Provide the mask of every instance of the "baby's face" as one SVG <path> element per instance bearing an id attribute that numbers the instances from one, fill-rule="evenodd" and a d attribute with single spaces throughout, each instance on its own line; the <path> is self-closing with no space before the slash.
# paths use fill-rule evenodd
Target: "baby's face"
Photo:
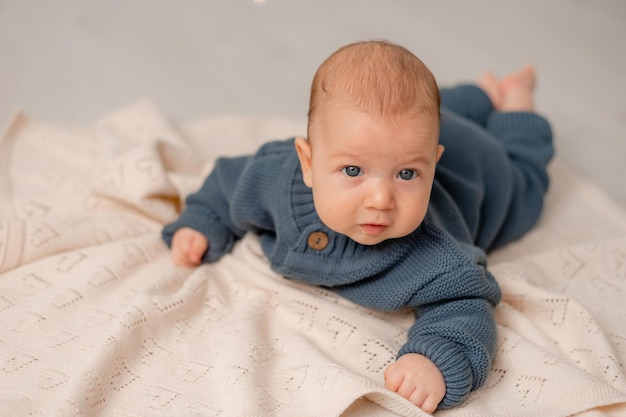
<path id="1" fill-rule="evenodd" d="M 438 123 L 412 119 L 402 119 L 389 122 L 375 118 L 359 110 L 343 108 L 339 111 L 324 111 L 318 116 L 310 143 L 301 138 L 296 142 L 305 182 L 312 189 L 316 211 L 326 226 L 362 244 L 373 245 L 388 239 L 406 236 L 415 230 L 423 221 L 429 202 L 436 164 L 444 148 L 437 145 Z"/>

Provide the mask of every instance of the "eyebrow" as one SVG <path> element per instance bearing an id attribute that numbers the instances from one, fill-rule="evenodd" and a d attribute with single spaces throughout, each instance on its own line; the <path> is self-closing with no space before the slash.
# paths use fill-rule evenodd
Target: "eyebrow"
<path id="1" fill-rule="evenodd" d="M 402 166 L 409 167 L 413 165 L 431 165 L 430 160 L 428 156 L 424 154 L 419 155 L 414 157 L 413 156 L 399 159 L 396 160 L 397 164 Z M 349 150 L 329 156 L 329 160 L 332 161 L 344 159 L 358 159 L 362 157 L 362 154 L 358 152 L 354 152 L 353 150 Z"/>
<path id="2" fill-rule="evenodd" d="M 425 165 L 430 166 L 431 162 L 429 158 L 425 156 L 418 156 L 420 157 L 407 159 L 406 161 L 402 161 L 398 162 L 409 167 L 410 167 L 414 165 Z"/>

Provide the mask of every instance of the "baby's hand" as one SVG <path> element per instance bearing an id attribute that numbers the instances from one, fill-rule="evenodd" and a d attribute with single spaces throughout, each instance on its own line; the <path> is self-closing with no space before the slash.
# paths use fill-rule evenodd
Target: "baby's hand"
<path id="1" fill-rule="evenodd" d="M 198 231 L 187 227 L 183 227 L 174 233 L 171 244 L 171 254 L 173 262 L 176 266 L 191 267 L 199 265 L 202 257 L 208 248 L 209 247 L 209 243 L 206 237 Z"/>
<path id="2" fill-rule="evenodd" d="M 384 375 L 386 388 L 401 395 L 428 413 L 433 413 L 445 395 L 446 390 L 445 383 L 443 376 L 436 365 L 428 358 L 420 354 L 410 353 L 402 356 L 394 363 L 388 366 Z"/>

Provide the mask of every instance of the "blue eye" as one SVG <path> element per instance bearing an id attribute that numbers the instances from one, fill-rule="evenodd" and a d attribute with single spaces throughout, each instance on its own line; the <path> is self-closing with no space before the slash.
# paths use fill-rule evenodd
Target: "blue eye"
<path id="1" fill-rule="evenodd" d="M 418 176 L 417 172 L 413 170 L 409 169 L 403 169 L 405 170 L 401 170 L 398 174 L 398 178 L 402 179 L 403 180 L 411 180 L 417 178 Z"/>
<path id="2" fill-rule="evenodd" d="M 355 177 L 361 175 L 361 170 L 359 167 L 353 166 L 347 166 L 343 168 L 342 169 L 341 171 L 345 174 L 350 177 Z"/>

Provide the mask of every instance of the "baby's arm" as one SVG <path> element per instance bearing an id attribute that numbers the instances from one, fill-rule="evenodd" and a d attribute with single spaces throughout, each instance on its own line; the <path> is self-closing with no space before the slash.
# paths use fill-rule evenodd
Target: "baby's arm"
<path id="1" fill-rule="evenodd" d="M 213 170 L 198 191 L 187 196 L 185 208 L 174 222 L 165 225 L 162 231 L 163 240 L 169 247 L 173 246 L 174 235 L 181 229 L 190 228 L 201 234 L 203 238 L 193 232 L 193 239 L 185 233 L 181 235 L 182 245 L 176 244 L 176 253 L 174 260 L 182 265 L 191 266 L 195 265 L 200 261 L 206 263 L 215 262 L 231 250 L 236 241 L 244 236 L 247 231 L 274 230 L 274 218 L 272 211 L 276 202 L 276 191 L 285 176 L 280 164 L 290 164 L 290 155 L 295 156 L 293 139 L 282 141 L 273 141 L 262 146 L 256 154 L 249 156 L 227 157 L 218 159 Z"/>
<path id="2" fill-rule="evenodd" d="M 488 377 L 492 358 L 496 350 L 497 334 L 493 309 L 502 296 L 496 280 L 485 268 L 486 256 L 482 250 L 468 245 L 449 246 L 443 244 L 434 246 L 445 251 L 450 264 L 445 273 L 437 273 L 437 278 L 422 286 L 406 304 L 415 308 L 416 321 L 408 330 L 406 343 L 399 349 L 397 362 L 388 368 L 386 386 L 392 390 L 394 382 L 389 377 L 399 372 L 393 368 L 400 367 L 403 377 L 408 375 L 410 382 L 424 384 L 422 389 L 432 393 L 432 401 L 437 409 L 457 406 L 474 390 L 483 385 Z M 429 220 L 426 219 L 425 232 L 431 234 L 431 241 L 436 242 L 435 232 L 429 228 Z M 432 402 L 420 405 L 424 409 L 432 410 Z M 444 389 L 437 390 L 442 381 L 446 384 Z M 404 391 L 398 390 L 399 394 L 404 395 Z"/>
<path id="3" fill-rule="evenodd" d="M 215 262 L 231 249 L 235 241 L 246 233 L 233 223 L 231 213 L 233 196 L 239 186 L 240 182 L 246 180 L 241 177 L 249 157 L 238 157 L 236 158 L 218 158 L 214 169 L 204 182 L 202 188 L 186 197 L 186 207 L 175 221 L 166 225 L 162 231 L 163 240 L 172 250 L 172 260 L 176 265 L 189 267 L 198 265 L 203 262 Z"/>
<path id="4" fill-rule="evenodd" d="M 387 367 L 384 375 L 386 388 L 401 395 L 428 413 L 433 413 L 445 395 L 446 389 L 444 378 L 437 366 L 429 359 L 421 354 L 410 353 L 402 356 L 395 362 Z"/>
<path id="5" fill-rule="evenodd" d="M 207 238 L 201 233 L 189 227 L 183 227 L 174 233 L 171 244 L 171 254 L 172 260 L 175 265 L 186 267 L 193 267 L 199 265 L 205 252 L 208 250 L 209 243 Z"/>

